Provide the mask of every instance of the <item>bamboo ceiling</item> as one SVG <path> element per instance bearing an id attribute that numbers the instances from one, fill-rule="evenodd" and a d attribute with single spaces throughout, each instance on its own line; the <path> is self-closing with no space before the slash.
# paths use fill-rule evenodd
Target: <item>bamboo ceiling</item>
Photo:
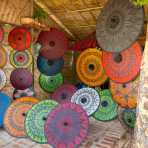
<path id="1" fill-rule="evenodd" d="M 12 24 L 16 24 L 16 25 L 20 24 L 20 21 L 21 17 L 32 17 L 33 13 L 33 1 L 31 0 L 0 0 L 0 21 L 6 23 Z"/>
<path id="2" fill-rule="evenodd" d="M 107 1 L 108 0 L 35 0 L 36 5 L 35 8 L 36 10 L 37 8 L 37 6 L 42 8 L 45 12 L 47 11 L 49 12 L 50 11 L 48 20 L 46 19 L 41 20 L 42 22 L 47 24 L 50 26 L 54 26 L 62 28 L 68 33 L 72 40 L 73 39 L 79 39 L 85 37 L 95 31 L 97 18 L 101 10 L 104 6 Z M 56 21 L 53 21 L 50 16 L 50 15 L 52 11 L 52 15 L 55 15 L 57 19 L 56 20 L 61 22 L 63 26 L 57 25 Z"/>
<path id="3" fill-rule="evenodd" d="M 48 13 L 48 17 L 43 19 L 39 19 L 41 22 L 46 24 L 47 25 L 57 27 L 64 30 L 67 34 L 70 39 L 75 40 L 81 39 L 90 35 L 95 31 L 96 27 L 97 18 L 105 4 L 106 4 L 107 0 L 34 0 L 35 4 L 35 10 L 41 8 L 44 12 Z M 146 14 L 148 13 L 148 7 L 146 10 L 147 13 Z M 142 41 L 144 38 L 146 37 L 142 37 Z M 147 17 L 148 19 L 148 16 L 146 16 Z"/>
<path id="4" fill-rule="evenodd" d="M 97 18 L 107 1 L 108 0 L 14 0 L 0 0 L 1 9 L 0 10 L 0 21 L 4 22 L 5 23 L 15 24 L 17 25 L 21 24 L 21 18 L 27 17 L 31 17 L 33 16 L 33 12 L 34 10 L 34 14 L 37 10 L 44 12 L 40 14 L 36 13 L 41 17 L 34 17 L 36 21 L 46 26 L 59 28 L 66 32 L 67 36 L 72 40 L 78 40 L 91 35 L 95 31 L 96 27 Z M 148 18 L 148 5 L 146 10 L 147 13 L 146 18 Z"/>

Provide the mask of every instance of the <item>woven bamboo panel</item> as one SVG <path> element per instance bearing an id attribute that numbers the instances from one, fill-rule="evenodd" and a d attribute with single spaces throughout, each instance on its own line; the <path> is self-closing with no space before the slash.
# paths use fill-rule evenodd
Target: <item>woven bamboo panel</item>
<path id="1" fill-rule="evenodd" d="M 40 22 L 47 24 L 45 25 L 56 27 L 62 29 L 66 32 L 65 28 L 62 28 L 56 21 L 52 19 L 51 15 L 56 17 L 57 21 L 59 21 L 63 24 L 73 36 L 72 36 L 68 33 L 66 34 L 69 34 L 69 39 L 73 40 L 77 40 L 82 39 L 86 37 L 91 35 L 96 29 L 96 24 L 98 16 L 108 0 L 35 0 L 34 6 L 36 6 L 33 8 L 41 7 L 37 4 L 39 3 L 43 6 L 42 9 L 43 11 L 48 12 L 47 9 L 48 7 L 48 10 L 53 14 L 48 13 L 49 17 L 48 17 L 45 19 L 39 19 Z M 144 45 L 145 39 L 145 28 L 142 35 L 140 38 L 140 42 L 143 46 Z M 148 9 L 146 5 L 145 8 L 145 20 L 148 20 Z"/>
<path id="2" fill-rule="evenodd" d="M 75 77 L 76 75 L 73 70 L 74 70 L 73 66 L 74 67 L 73 57 L 74 59 L 73 55 L 74 56 L 72 52 L 66 52 L 64 56 L 64 67 L 62 71 L 62 73 L 64 77 L 64 82 L 70 83 L 74 83 L 75 79 L 76 81 Z M 40 73 L 37 67 L 37 66 L 36 62 L 37 58 L 38 57 L 34 56 L 34 72 L 33 70 L 34 78 L 34 89 L 36 93 L 37 98 L 41 100 L 45 99 L 49 99 L 51 95 L 51 94 L 44 91 L 42 89 L 39 84 L 39 79 Z"/>
<path id="3" fill-rule="evenodd" d="M 36 61 L 37 59 L 38 58 L 34 56 L 34 72 L 33 70 L 34 78 L 34 89 L 36 93 L 36 97 L 40 100 L 49 99 L 50 97 L 50 93 L 48 93 L 42 90 L 42 89 L 39 84 L 39 79 L 40 73 L 37 67 Z"/>
<path id="4" fill-rule="evenodd" d="M 107 1 L 108 0 L 36 0 L 39 1 L 49 8 L 54 14 L 72 33 L 76 38 L 76 39 L 80 39 L 85 37 L 95 31 L 96 25 L 96 21 L 99 14 Z M 48 22 L 45 21 L 45 24 L 46 23 L 50 26 L 54 25 L 53 21 L 50 22 L 48 17 Z"/>
<path id="5" fill-rule="evenodd" d="M 4 22 L 5 23 L 15 24 L 19 25 L 20 23 L 20 18 L 23 17 L 27 17 L 25 16 L 31 17 L 33 13 L 33 0 L 0 0 L 0 21 Z"/>

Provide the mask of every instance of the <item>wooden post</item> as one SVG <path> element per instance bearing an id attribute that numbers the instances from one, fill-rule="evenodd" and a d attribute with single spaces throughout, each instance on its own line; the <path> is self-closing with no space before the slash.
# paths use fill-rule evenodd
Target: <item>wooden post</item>
<path id="1" fill-rule="evenodd" d="M 134 148 L 148 148 L 148 25 L 147 23 L 147 27 L 146 40 L 145 47 L 143 55 L 142 65 L 141 66 L 140 79 L 139 94 L 138 98 L 137 115 L 137 119 L 135 131 L 135 144 Z"/>

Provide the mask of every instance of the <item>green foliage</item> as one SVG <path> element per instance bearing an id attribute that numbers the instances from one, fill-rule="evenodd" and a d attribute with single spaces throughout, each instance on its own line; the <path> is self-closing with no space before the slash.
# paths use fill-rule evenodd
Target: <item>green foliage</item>
<path id="1" fill-rule="evenodd" d="M 135 4 L 133 5 L 140 6 L 147 5 L 148 4 L 148 0 L 130 0 Z"/>
<path id="2" fill-rule="evenodd" d="M 35 11 L 34 12 L 33 17 L 36 18 L 41 19 L 45 19 L 49 16 L 41 9 L 37 8 L 33 10 Z"/>

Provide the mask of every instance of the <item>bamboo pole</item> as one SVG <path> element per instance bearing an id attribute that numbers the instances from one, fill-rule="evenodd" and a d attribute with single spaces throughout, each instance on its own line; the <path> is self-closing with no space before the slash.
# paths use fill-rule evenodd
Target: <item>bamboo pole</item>
<path id="1" fill-rule="evenodd" d="M 36 29 L 43 30 L 50 30 L 50 27 L 46 26 L 45 24 L 41 24 L 41 23 L 33 19 L 34 18 L 24 17 L 26 18 L 21 18 L 20 22 L 21 22 L 22 25 L 28 26 Z"/>
<path id="2" fill-rule="evenodd" d="M 79 12 L 87 12 L 85 11 L 89 12 L 88 11 L 96 10 L 100 10 L 105 6 L 98 6 L 100 7 L 95 7 L 82 9 L 72 10 L 68 10 L 66 11 L 71 13 L 74 12 L 72 13 Z"/>

